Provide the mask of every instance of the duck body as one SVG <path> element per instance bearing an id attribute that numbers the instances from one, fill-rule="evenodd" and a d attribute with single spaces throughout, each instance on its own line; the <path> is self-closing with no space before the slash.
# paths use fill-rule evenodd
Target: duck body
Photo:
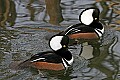
<path id="1" fill-rule="evenodd" d="M 52 51 L 45 51 L 47 52 L 43 52 L 36 54 L 29 59 L 23 62 L 19 65 L 19 67 L 23 67 L 28 65 L 29 66 L 39 69 L 40 69 L 44 70 L 42 69 L 49 70 L 63 70 L 64 68 L 64 66 L 62 62 L 62 57 L 59 56 Z"/>
<path id="2" fill-rule="evenodd" d="M 75 39 L 96 39 L 101 38 L 104 32 L 104 28 L 102 24 L 100 23 L 99 18 L 99 13 L 100 13 L 99 9 L 95 8 L 88 8 L 84 10 L 83 10 L 80 15 L 79 17 L 80 23 L 73 25 L 69 26 L 67 29 L 60 33 L 61 34 L 67 35 L 70 37 L 68 38 Z"/>
<path id="3" fill-rule="evenodd" d="M 66 46 L 67 46 L 68 42 L 63 42 L 65 41 L 61 39 L 63 39 L 63 36 L 57 36 L 57 39 L 56 36 L 54 36 L 54 37 L 50 39 L 49 44 L 51 48 L 53 51 L 49 51 L 41 52 L 32 56 L 30 59 L 26 60 L 18 65 L 22 68 L 30 66 L 41 70 L 41 69 L 44 70 L 42 69 L 47 70 L 62 70 L 66 69 L 71 66 L 73 62 L 73 58 L 71 52 L 69 51 L 68 50 Z M 54 43 L 52 42 L 57 40 L 58 42 L 56 43 L 55 41 Z M 63 46 L 64 44 L 64 48 Z"/>
<path id="4" fill-rule="evenodd" d="M 90 27 L 87 25 L 85 25 L 81 23 L 77 24 L 71 26 L 65 30 L 62 34 L 68 35 L 70 39 L 94 39 L 99 38 L 99 36 L 95 30 L 94 28 Z"/>

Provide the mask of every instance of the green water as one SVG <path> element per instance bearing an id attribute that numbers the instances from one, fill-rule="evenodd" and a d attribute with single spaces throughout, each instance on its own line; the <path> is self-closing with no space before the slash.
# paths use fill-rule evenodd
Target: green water
<path id="1" fill-rule="evenodd" d="M 120 1 L 118 0 L 110 0 L 112 1 L 106 0 L 0 0 L 0 80 L 120 80 L 120 15 Z M 74 56 L 75 60 L 72 67 L 67 71 L 58 71 L 38 70 L 33 68 L 29 68 L 21 70 L 17 70 L 11 69 L 15 67 L 16 66 L 11 67 L 11 63 L 15 63 L 16 64 L 20 62 L 30 58 L 33 55 L 39 52 L 44 51 L 50 50 L 47 39 L 51 36 L 65 29 L 70 25 L 79 23 L 78 17 L 80 13 L 84 8 L 88 8 L 89 7 L 97 7 L 100 9 L 101 15 L 100 13 L 100 18 L 101 22 L 105 25 L 105 33 L 102 40 L 100 41 L 91 40 L 87 41 L 82 40 L 79 44 L 74 46 L 70 46 L 70 49 L 69 49 Z M 81 54 L 83 56 L 78 56 Z M 82 50 L 81 46 L 83 46 Z"/>

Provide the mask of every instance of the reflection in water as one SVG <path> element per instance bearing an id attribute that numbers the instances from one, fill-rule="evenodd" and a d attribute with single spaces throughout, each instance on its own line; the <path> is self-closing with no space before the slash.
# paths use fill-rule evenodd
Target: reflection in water
<path id="1" fill-rule="evenodd" d="M 100 43 L 98 42 L 94 42 L 94 39 L 93 41 L 89 41 L 89 42 L 82 43 L 82 49 L 79 55 L 84 57 L 86 59 L 90 59 L 88 60 L 98 57 L 100 54 Z"/>
<path id="2" fill-rule="evenodd" d="M 120 11 L 115 8 L 114 6 L 119 5 L 119 3 L 117 2 L 112 1 L 111 0 L 109 5 L 108 3 L 109 1 L 103 0 L 101 1 L 97 1 L 99 2 L 101 7 L 102 7 L 102 11 L 101 12 L 100 17 L 103 21 L 101 22 L 104 23 L 106 26 L 106 24 L 111 25 L 111 23 L 115 22 L 114 21 L 113 22 L 114 18 L 120 17 L 119 16 Z M 118 25 L 119 23 L 118 19 L 116 22 L 115 20 L 116 24 L 118 20 Z M 117 15 L 114 15 L 115 12 Z M 117 12 L 119 13 L 116 13 Z"/>
<path id="3" fill-rule="evenodd" d="M 50 18 L 49 23 L 56 25 L 60 25 L 58 24 L 63 21 L 62 11 L 60 5 L 61 0 L 45 0 L 46 4 L 46 6 L 47 12 Z"/>
<path id="4" fill-rule="evenodd" d="M 26 7 L 27 10 L 28 8 L 30 15 L 30 19 L 31 21 L 35 21 L 35 15 L 40 14 L 42 11 L 43 13 L 44 8 L 40 6 L 39 5 L 40 9 L 38 10 L 34 7 L 32 5 L 34 2 L 34 0 L 29 0 L 29 2 Z M 39 3 L 41 3 L 40 1 Z"/>
<path id="5" fill-rule="evenodd" d="M 107 5 L 106 1 L 102 0 L 104 1 L 100 1 L 100 4 L 103 10 L 101 11 L 100 18 L 102 19 L 108 16 L 107 15 L 107 14 L 109 10 L 108 3 Z"/>
<path id="6" fill-rule="evenodd" d="M 16 18 L 16 14 L 15 3 L 11 0 L 0 0 L 0 26 L 3 26 L 4 27 L 7 23 L 8 22 L 10 26 L 13 26 L 15 23 Z"/>
<path id="7" fill-rule="evenodd" d="M 48 21 L 48 16 L 49 18 L 49 23 L 55 25 L 60 25 L 59 22 L 60 24 L 63 20 L 62 11 L 60 4 L 61 4 L 61 0 L 43 0 L 45 1 L 40 0 L 34 1 L 36 0 L 30 0 L 28 1 L 24 1 L 26 2 L 22 1 L 24 2 L 23 5 L 24 5 L 26 9 L 28 9 L 30 15 L 30 19 L 31 21 L 35 21 L 35 17 L 36 18 L 39 20 L 43 20 L 41 21 L 47 22 Z M 46 5 L 46 9 L 44 10 L 45 5 Z M 28 16 L 29 15 L 25 16 L 28 17 Z M 47 18 L 47 21 L 46 20 Z"/>
<path id="8" fill-rule="evenodd" d="M 93 76 L 101 75 L 101 73 L 104 74 L 105 79 L 110 80 L 116 79 L 117 78 L 112 76 L 115 75 L 116 75 L 117 71 L 118 71 L 119 67 L 115 60 L 114 59 L 115 55 L 110 55 L 110 53 L 108 49 L 111 45 L 112 44 L 109 44 L 105 46 L 100 46 L 102 45 L 98 42 L 94 42 L 94 39 L 93 41 L 89 41 L 84 43 L 82 43 L 82 49 L 80 53 L 80 56 L 83 56 L 84 58 L 89 60 L 90 62 L 88 66 L 89 68 L 90 66 L 90 68 L 89 72 L 86 73 L 89 73 L 89 77 L 91 73 L 96 69 L 97 72 L 98 73 Z M 111 66 L 116 66 L 116 68 L 114 67 Z M 112 40 L 114 41 L 117 39 Z M 87 75 L 86 76 L 87 78 Z"/>
<path id="9" fill-rule="evenodd" d="M 29 11 L 30 15 L 30 20 L 33 21 L 34 21 L 34 16 L 35 18 L 34 12 L 35 14 L 35 8 L 30 6 L 30 4 L 26 7 Z"/>

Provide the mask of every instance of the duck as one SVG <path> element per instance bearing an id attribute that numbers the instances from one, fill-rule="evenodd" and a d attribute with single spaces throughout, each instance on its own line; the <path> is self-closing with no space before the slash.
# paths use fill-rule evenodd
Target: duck
<path id="1" fill-rule="evenodd" d="M 68 35 L 70 39 L 98 39 L 102 37 L 104 33 L 104 28 L 103 24 L 99 21 L 99 16 L 100 12 L 98 8 L 87 8 L 81 12 L 79 18 L 80 23 L 69 26 L 68 28 L 58 34 L 60 34 Z"/>
<path id="2" fill-rule="evenodd" d="M 37 69 L 44 70 L 53 70 L 57 71 L 60 70 L 64 70 L 64 69 L 66 70 L 72 65 L 73 61 L 73 57 L 71 53 L 67 48 L 68 48 L 69 38 L 68 36 L 64 35 L 55 35 L 51 37 L 49 41 L 49 45 L 52 50 L 53 51 L 46 51 L 38 53 L 32 56 L 31 58 L 24 61 L 19 64 L 20 69 L 21 68 L 30 66 Z"/>

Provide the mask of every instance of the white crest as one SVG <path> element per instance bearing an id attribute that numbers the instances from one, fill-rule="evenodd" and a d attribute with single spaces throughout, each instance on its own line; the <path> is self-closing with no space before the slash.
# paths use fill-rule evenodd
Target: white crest
<path id="1" fill-rule="evenodd" d="M 81 22 L 86 25 L 90 25 L 93 21 L 93 16 L 92 16 L 94 9 L 90 9 L 83 11 L 83 12 L 80 17 Z"/>
<path id="2" fill-rule="evenodd" d="M 57 36 L 53 37 L 50 41 L 50 46 L 52 49 L 56 51 L 62 48 L 61 41 L 63 37 L 64 36 Z"/>

